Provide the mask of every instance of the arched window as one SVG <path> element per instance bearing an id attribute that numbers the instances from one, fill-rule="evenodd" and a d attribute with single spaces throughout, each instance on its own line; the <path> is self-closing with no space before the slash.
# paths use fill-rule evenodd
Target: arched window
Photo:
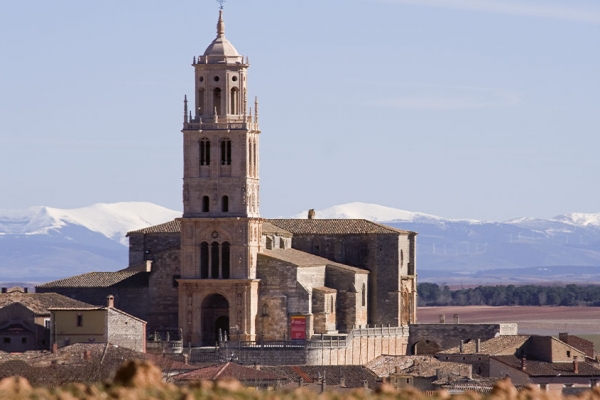
<path id="1" fill-rule="evenodd" d="M 237 114 L 239 113 L 238 108 L 238 103 L 239 95 L 238 97 L 239 92 L 237 88 L 233 88 L 231 89 L 230 102 L 230 113 L 233 114 Z"/>
<path id="2" fill-rule="evenodd" d="M 229 200 L 228 196 L 224 196 L 222 197 L 221 206 L 221 211 L 224 212 L 228 212 L 229 210 Z"/>
<path id="3" fill-rule="evenodd" d="M 198 110 L 198 114 L 202 116 L 205 111 L 205 93 L 204 89 L 200 89 L 198 92 L 198 99 L 197 104 Z"/>
<path id="4" fill-rule="evenodd" d="M 219 249 L 219 245 L 216 241 L 211 244 L 211 278 L 214 279 L 218 279 L 219 277 L 219 270 L 220 265 L 219 261 L 220 257 Z"/>
<path id="5" fill-rule="evenodd" d="M 222 255 L 221 259 L 222 263 L 222 278 L 225 279 L 229 279 L 230 277 L 230 245 L 228 242 L 224 242 L 221 246 Z"/>
<path id="6" fill-rule="evenodd" d="M 208 196 L 203 196 L 202 201 L 202 212 L 209 212 L 209 205 L 210 201 Z"/>
<path id="7" fill-rule="evenodd" d="M 231 140 L 229 139 L 223 139 L 221 142 L 221 164 L 224 165 L 230 165 L 231 163 Z"/>
<path id="8" fill-rule="evenodd" d="M 219 88 L 215 88 L 213 92 L 213 105 L 216 110 L 216 115 L 220 115 L 222 114 L 221 109 L 221 89 Z"/>
<path id="9" fill-rule="evenodd" d="M 200 142 L 200 165 L 202 166 L 206 165 L 210 165 L 210 142 L 207 138 L 203 138 Z"/>
<path id="10" fill-rule="evenodd" d="M 207 242 L 202 242 L 200 246 L 200 277 L 204 279 L 208 278 L 209 276 L 209 247 Z"/>

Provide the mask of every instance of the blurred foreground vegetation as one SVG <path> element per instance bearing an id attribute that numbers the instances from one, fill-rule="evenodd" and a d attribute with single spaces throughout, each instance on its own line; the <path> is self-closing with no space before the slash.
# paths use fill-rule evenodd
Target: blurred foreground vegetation
<path id="1" fill-rule="evenodd" d="M 197 399 L 262 400 L 329 399 L 333 400 L 342 399 L 355 400 L 400 399 L 481 400 L 485 399 L 496 400 L 557 400 L 562 398 L 560 394 L 542 392 L 536 386 L 528 387 L 519 391 L 507 380 L 498 382 L 490 395 L 483 396 L 477 393 L 467 393 L 459 395 L 451 395 L 446 391 L 425 394 L 413 388 L 397 390 L 389 385 L 384 385 L 374 392 L 363 389 L 347 392 L 328 392 L 320 394 L 301 388 L 285 391 L 259 391 L 249 388 L 245 388 L 237 381 L 198 382 L 194 385 L 180 387 L 163 381 L 160 369 L 147 361 L 130 361 L 119 369 L 112 382 L 88 385 L 77 383 L 51 388 L 33 388 L 25 378 L 17 376 L 0 379 L 0 399 L 46 399 L 50 400 L 93 399 L 166 399 L 188 400 Z M 594 388 L 572 398 L 591 400 L 600 400 L 600 388 Z"/>

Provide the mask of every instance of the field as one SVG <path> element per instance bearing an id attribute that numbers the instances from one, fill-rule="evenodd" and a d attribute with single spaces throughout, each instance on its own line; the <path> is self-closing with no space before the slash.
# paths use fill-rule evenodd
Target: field
<path id="1" fill-rule="evenodd" d="M 485 306 L 466 306 L 464 307 L 419 307 L 417 313 L 419 323 L 439 323 L 439 314 L 445 314 L 446 323 L 453 323 L 455 314 L 458 314 L 460 323 L 498 323 L 513 322 L 518 324 L 518 334 L 530 334 L 558 336 L 558 332 L 566 332 L 583 337 L 594 342 L 596 350 L 600 349 L 600 307 L 564 307 L 508 306 L 499 307 Z"/>

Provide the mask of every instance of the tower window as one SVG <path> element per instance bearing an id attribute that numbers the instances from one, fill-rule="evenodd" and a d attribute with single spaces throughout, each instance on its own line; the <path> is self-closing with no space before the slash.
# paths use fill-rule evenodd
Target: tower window
<path id="1" fill-rule="evenodd" d="M 220 80 L 219 76 L 215 76 L 214 79 L 215 82 L 218 82 Z"/>
<path id="2" fill-rule="evenodd" d="M 225 242 L 221 245 L 222 255 L 221 259 L 222 263 L 222 278 L 225 279 L 229 279 L 230 275 L 230 244 L 227 242 Z"/>
<path id="3" fill-rule="evenodd" d="M 201 115 L 204 113 L 205 103 L 205 93 L 204 89 L 199 89 L 198 94 L 197 109 L 198 107 L 198 114 Z"/>
<path id="4" fill-rule="evenodd" d="M 202 212 L 209 212 L 209 203 L 210 201 L 208 196 L 203 196 L 202 201 Z"/>
<path id="5" fill-rule="evenodd" d="M 223 139 L 221 142 L 221 164 L 224 165 L 231 165 L 231 140 L 229 139 Z"/>
<path id="6" fill-rule="evenodd" d="M 222 197 L 221 210 L 223 212 L 228 212 L 229 210 L 229 200 L 228 196 L 224 196 Z"/>
<path id="7" fill-rule="evenodd" d="M 209 262 L 209 247 L 207 242 L 202 242 L 200 246 L 200 277 L 204 279 L 208 278 Z"/>
<path id="8" fill-rule="evenodd" d="M 237 76 L 233 76 L 232 78 L 232 82 L 233 80 L 234 82 L 238 80 Z"/>
<path id="9" fill-rule="evenodd" d="M 200 82 L 203 82 L 204 81 L 204 77 L 202 76 L 200 76 L 199 79 Z"/>
<path id="10" fill-rule="evenodd" d="M 239 113 L 238 108 L 238 103 L 239 95 L 238 97 L 239 92 L 237 88 L 233 88 L 231 89 L 230 102 L 230 113 L 233 114 L 237 114 Z"/>
<path id="11" fill-rule="evenodd" d="M 83 315 L 81 314 L 77 314 L 76 321 L 76 326 L 78 327 L 82 327 L 83 325 Z"/>
<path id="12" fill-rule="evenodd" d="M 213 105 L 215 110 L 216 108 L 216 114 L 218 115 L 222 114 L 221 109 L 221 89 L 219 88 L 215 88 L 213 92 Z M 217 78 L 219 77 L 214 77 Z"/>
<path id="13" fill-rule="evenodd" d="M 207 138 L 203 138 L 200 142 L 200 165 L 202 166 L 206 165 L 210 165 L 210 142 Z"/>
<path id="14" fill-rule="evenodd" d="M 219 262 L 220 258 L 219 249 L 219 245 L 216 241 L 211 244 L 211 278 L 214 279 L 218 279 L 219 277 Z"/>

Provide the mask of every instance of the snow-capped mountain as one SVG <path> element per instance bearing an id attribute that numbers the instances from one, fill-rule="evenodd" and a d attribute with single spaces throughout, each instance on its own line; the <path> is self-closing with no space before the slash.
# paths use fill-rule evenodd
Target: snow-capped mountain
<path id="1" fill-rule="evenodd" d="M 316 218 L 363 218 L 419 233 L 417 241 L 417 268 L 420 281 L 434 281 L 442 283 L 518 283 L 551 281 L 600 283 L 600 214 L 571 213 L 548 219 L 521 218 L 503 222 L 449 219 L 437 216 L 366 203 L 349 203 L 316 211 Z M 167 209 L 150 203 L 115 203 L 111 204 L 97 204 L 87 207 L 69 210 L 44 207 L 34 207 L 22 210 L 0 210 L 0 281 L 26 281 L 43 282 L 91 271 L 114 271 L 127 267 L 128 261 L 126 232 L 165 222 L 181 216 L 181 212 Z M 306 218 L 306 211 L 296 215 L 295 218 Z"/>
<path id="2" fill-rule="evenodd" d="M 21 210 L 0 210 L 0 281 L 13 281 L 20 280 L 40 282 L 91 271 L 113 271 L 127 267 L 128 259 L 127 240 L 125 234 L 129 231 L 165 222 L 181 216 L 180 212 L 144 202 L 124 202 L 109 204 L 97 204 L 87 207 L 75 209 L 61 209 L 46 207 L 33 207 Z"/>
<path id="3" fill-rule="evenodd" d="M 558 280 L 570 282 L 600 282 L 600 214 L 571 213 L 548 219 L 523 218 L 502 222 L 471 220 L 456 220 L 364 203 L 349 203 L 316 211 L 316 218 L 363 218 L 419 233 L 417 240 L 417 267 L 420 281 L 431 281 L 452 283 L 503 283 L 552 282 Z M 296 218 L 306 218 L 307 212 L 302 212 Z"/>

